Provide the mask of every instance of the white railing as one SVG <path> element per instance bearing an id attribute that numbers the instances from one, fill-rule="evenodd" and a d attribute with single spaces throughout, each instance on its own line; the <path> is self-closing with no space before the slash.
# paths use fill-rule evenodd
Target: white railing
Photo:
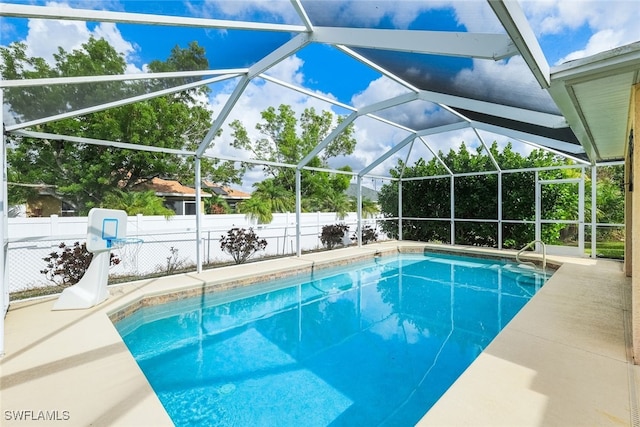
<path id="1" fill-rule="evenodd" d="M 532 265 L 534 269 L 538 267 L 535 263 L 528 261 L 521 261 L 520 256 L 524 251 L 530 248 L 535 244 L 540 244 L 542 248 L 542 271 L 546 271 L 546 246 L 544 242 L 540 240 L 533 240 L 518 251 L 516 255 L 516 261 L 520 264 L 528 265 Z"/>

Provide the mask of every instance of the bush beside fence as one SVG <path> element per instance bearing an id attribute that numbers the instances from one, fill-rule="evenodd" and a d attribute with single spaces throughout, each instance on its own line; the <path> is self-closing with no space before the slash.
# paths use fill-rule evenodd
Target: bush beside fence
<path id="1" fill-rule="evenodd" d="M 177 216 L 167 219 L 161 216 L 138 216 L 128 218 L 127 237 L 142 239 L 143 243 L 130 245 L 111 251 L 122 260 L 110 268 L 110 278 L 135 278 L 155 274 L 168 274 L 185 269 L 196 269 L 196 229 L 195 216 Z M 36 288 L 56 285 L 40 272 L 47 265 L 43 258 L 58 250 L 61 242 L 70 245 L 77 241 L 81 243 L 86 241 L 87 217 L 63 217 L 54 216 L 47 218 L 9 218 L 9 248 L 7 256 L 7 265 L 10 293 Z M 204 265 L 232 262 L 232 257 L 220 249 L 220 237 L 233 227 L 252 228 L 260 238 L 265 238 L 268 244 L 265 250 L 257 253 L 255 257 L 294 255 L 296 251 L 296 214 L 275 214 L 271 224 L 257 224 L 249 220 L 243 215 L 203 215 L 199 242 L 202 260 Z M 340 221 L 334 213 L 302 213 L 301 218 L 301 247 L 304 252 L 321 248 L 320 236 L 324 225 L 342 223 L 349 226 L 349 237 L 357 230 L 357 215 L 352 212 Z M 363 223 L 375 227 L 377 219 L 366 219 Z M 386 238 L 382 233 L 380 239 Z"/>

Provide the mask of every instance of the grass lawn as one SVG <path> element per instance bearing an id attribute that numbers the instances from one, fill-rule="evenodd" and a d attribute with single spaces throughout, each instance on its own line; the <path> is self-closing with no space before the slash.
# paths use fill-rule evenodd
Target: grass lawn
<path id="1" fill-rule="evenodd" d="M 596 242 L 596 250 L 597 256 L 603 258 L 620 259 L 624 259 L 624 242 L 620 241 L 603 241 L 601 242 Z M 591 254 L 590 245 L 585 249 L 586 253 Z"/>

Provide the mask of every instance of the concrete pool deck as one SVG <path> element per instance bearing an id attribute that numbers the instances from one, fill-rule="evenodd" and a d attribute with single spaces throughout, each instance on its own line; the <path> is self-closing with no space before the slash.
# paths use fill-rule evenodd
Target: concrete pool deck
<path id="1" fill-rule="evenodd" d="M 549 256 L 550 261 L 563 264 L 545 286 L 518 314 L 417 425 L 424 426 L 638 426 L 637 380 L 640 368 L 629 361 L 631 280 L 624 276 L 621 262 Z M 171 421 L 108 317 L 122 311 L 121 307 L 140 302 L 142 296 L 160 296 L 173 291 L 187 291 L 208 286 L 224 287 L 227 282 L 239 287 L 255 276 L 280 277 L 298 268 L 316 268 L 356 257 L 371 257 L 377 252 L 430 248 L 514 257 L 514 252 L 401 242 L 385 242 L 360 248 L 354 247 L 204 271 L 110 286 L 111 298 L 89 310 L 51 311 L 55 297 L 12 303 L 5 319 L 5 355 L 0 360 L 0 424 L 4 426 L 55 425 L 82 426 L 157 426 L 172 425 Z"/>

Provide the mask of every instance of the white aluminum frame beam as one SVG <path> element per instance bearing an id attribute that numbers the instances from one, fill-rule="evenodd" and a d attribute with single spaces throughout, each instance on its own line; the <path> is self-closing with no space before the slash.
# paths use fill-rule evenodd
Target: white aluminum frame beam
<path id="1" fill-rule="evenodd" d="M 402 149 L 408 144 L 412 142 L 416 138 L 416 134 L 411 134 L 398 143 L 391 149 L 389 150 L 381 156 L 368 166 L 361 170 L 358 174 L 359 177 L 365 176 L 372 170 Z"/>
<path id="2" fill-rule="evenodd" d="M 550 67 L 534 33 L 527 19 L 518 2 L 514 0 L 488 0 L 489 4 L 505 29 L 531 71 L 542 88 L 546 89 L 550 87 Z"/>
<path id="3" fill-rule="evenodd" d="M 380 101 L 358 109 L 358 115 L 364 115 L 389 108 L 399 105 L 407 103 L 418 99 L 418 93 L 406 93 L 381 101 Z"/>
<path id="4" fill-rule="evenodd" d="M 297 164 L 297 169 L 301 169 L 303 167 L 315 156 L 321 151 L 347 127 L 359 116 L 356 111 L 346 118 L 337 126 L 330 133 L 325 139 L 318 144 Z"/>
<path id="5" fill-rule="evenodd" d="M 385 161 L 403 148 L 415 138 L 439 133 L 443 133 L 451 131 L 458 130 L 470 127 L 469 123 L 465 122 L 461 122 L 424 130 L 420 131 L 415 131 L 410 135 L 397 144 L 371 164 L 360 171 L 359 176 L 363 176 L 367 174 L 376 167 Z"/>
<path id="6" fill-rule="evenodd" d="M 574 156 L 568 155 L 567 153 L 545 146 L 540 145 L 527 140 L 517 139 L 520 142 L 538 149 L 541 149 L 553 153 L 571 160 L 579 164 L 591 164 L 591 162 L 584 160 Z"/>
<path id="7" fill-rule="evenodd" d="M 413 151 L 413 147 L 415 142 L 415 138 L 411 140 L 410 146 L 405 157 L 399 176 L 400 182 L 402 182 L 404 175 L 404 173 L 407 167 L 408 161 L 412 151 Z"/>
<path id="8" fill-rule="evenodd" d="M 53 141 L 65 141 L 69 142 L 103 146 L 108 146 L 117 148 L 134 150 L 139 151 L 154 152 L 172 154 L 183 156 L 194 156 L 196 152 L 188 150 L 174 149 L 162 147 L 137 144 L 104 140 L 82 137 L 71 136 L 39 132 L 21 130 L 17 130 L 10 133 L 17 135 L 31 138 L 52 140 Z"/>
<path id="9" fill-rule="evenodd" d="M 0 88 L 24 87 L 37 86 L 44 86 L 68 84 L 93 84 L 99 82 L 129 81 L 193 77 L 200 77 L 226 75 L 236 75 L 248 73 L 249 68 L 237 68 L 235 69 L 228 69 L 206 70 L 191 71 L 148 73 L 127 74 L 113 75 L 85 76 L 43 78 L 8 80 L 0 80 Z"/>
<path id="10" fill-rule="evenodd" d="M 386 77 L 408 89 L 414 92 L 419 92 L 420 89 L 414 86 L 382 67 L 359 54 L 348 47 L 343 45 L 335 45 L 335 47 L 343 52 L 349 56 L 362 63 Z"/>
<path id="11" fill-rule="evenodd" d="M 313 24 L 308 16 L 304 7 L 299 0 L 290 0 L 291 3 L 304 25 L 308 32 L 313 31 Z"/>
<path id="12" fill-rule="evenodd" d="M 527 140 L 540 145 L 546 148 L 550 148 L 568 152 L 574 154 L 584 154 L 584 148 L 578 145 L 553 139 L 520 131 L 480 122 L 474 121 L 470 123 L 472 127 L 505 136 L 521 140 Z"/>
<path id="13" fill-rule="evenodd" d="M 475 134 L 484 148 L 486 152 L 497 171 L 501 171 L 501 167 L 500 166 L 497 162 L 490 150 L 485 141 L 479 133 L 477 129 L 473 127 L 473 130 Z"/>
<path id="14" fill-rule="evenodd" d="M 378 116 L 372 113 L 365 113 L 352 106 L 345 104 L 312 91 L 302 87 L 291 84 L 270 76 L 266 74 L 262 73 L 259 77 L 271 82 L 317 99 L 342 108 L 348 111 L 355 112 L 359 112 L 358 116 L 362 116 L 370 118 L 411 133 L 417 132 L 415 130 Z M 415 95 L 411 93 L 405 93 L 407 94 L 400 95 L 396 98 L 407 97 L 406 100 L 411 100 L 415 98 Z M 371 105 L 377 105 L 384 106 L 387 101 L 383 101 Z M 389 101 L 394 105 L 388 105 L 386 108 L 400 103 L 396 101 Z M 372 110 L 377 111 L 383 108 L 377 107 L 373 107 Z"/>
<path id="15" fill-rule="evenodd" d="M 228 116 L 251 80 L 246 76 L 243 76 L 216 118 L 213 123 L 208 132 L 203 139 L 196 151 L 196 156 L 202 156 Z"/>
<path id="16" fill-rule="evenodd" d="M 426 101 L 455 108 L 459 108 L 512 120 L 518 121 L 551 128 L 564 128 L 569 126 L 567 122 L 563 116 L 499 104 L 435 92 L 425 90 L 421 90 L 419 93 L 419 99 Z"/>
<path id="17" fill-rule="evenodd" d="M 360 28 L 315 27 L 312 37 L 313 41 L 321 43 L 343 45 L 355 47 L 388 50 L 437 55 L 497 60 L 519 54 L 516 47 L 507 35 L 497 34 L 439 31 L 400 30 L 390 29 Z"/>
<path id="18" fill-rule="evenodd" d="M 358 111 L 355 107 L 340 102 L 335 99 L 331 98 L 310 90 L 281 80 L 268 75 L 269 74 L 262 73 L 259 77 L 265 80 L 278 85 L 292 90 L 297 92 L 317 99 L 328 103 L 345 109 L 351 111 Z"/>
<path id="19" fill-rule="evenodd" d="M 420 139 L 423 144 L 431 153 L 434 157 L 445 169 L 448 173 L 450 175 L 454 175 L 454 174 L 451 170 L 438 154 L 424 138 L 425 137 L 421 136 Z"/>
<path id="20" fill-rule="evenodd" d="M 30 121 L 6 126 L 6 131 L 11 131 L 63 119 L 70 118 L 105 110 L 142 101 L 191 89 L 201 86 L 237 77 L 237 75 L 219 76 L 204 80 L 149 93 L 136 96 L 85 108 Z"/>
<path id="21" fill-rule="evenodd" d="M 471 127 L 470 122 L 464 121 L 454 123 L 440 126 L 434 128 L 430 128 L 422 130 L 416 132 L 417 136 L 427 136 L 432 135 L 449 132 L 457 130 L 465 129 Z"/>
<path id="22" fill-rule="evenodd" d="M 303 34 L 299 34 L 264 57 L 249 67 L 248 77 L 251 79 L 284 60 L 302 49 L 310 43 L 310 38 L 308 34 L 304 33 Z"/>
<path id="23" fill-rule="evenodd" d="M 255 30 L 285 32 L 305 32 L 308 28 L 298 25 L 276 24 L 270 24 L 258 22 L 238 21 L 188 17 L 135 13 L 70 8 L 66 7 L 40 6 L 23 5 L 6 3 L 0 3 L 0 16 L 57 20 L 81 21 L 152 25 L 178 27 L 187 27 L 209 29 Z"/>
<path id="24" fill-rule="evenodd" d="M 299 34 L 251 66 L 248 72 L 236 87 L 224 106 L 196 151 L 196 156 L 202 156 L 228 116 L 251 80 L 265 71 L 301 49 L 309 43 L 309 38 L 307 34 Z"/>

